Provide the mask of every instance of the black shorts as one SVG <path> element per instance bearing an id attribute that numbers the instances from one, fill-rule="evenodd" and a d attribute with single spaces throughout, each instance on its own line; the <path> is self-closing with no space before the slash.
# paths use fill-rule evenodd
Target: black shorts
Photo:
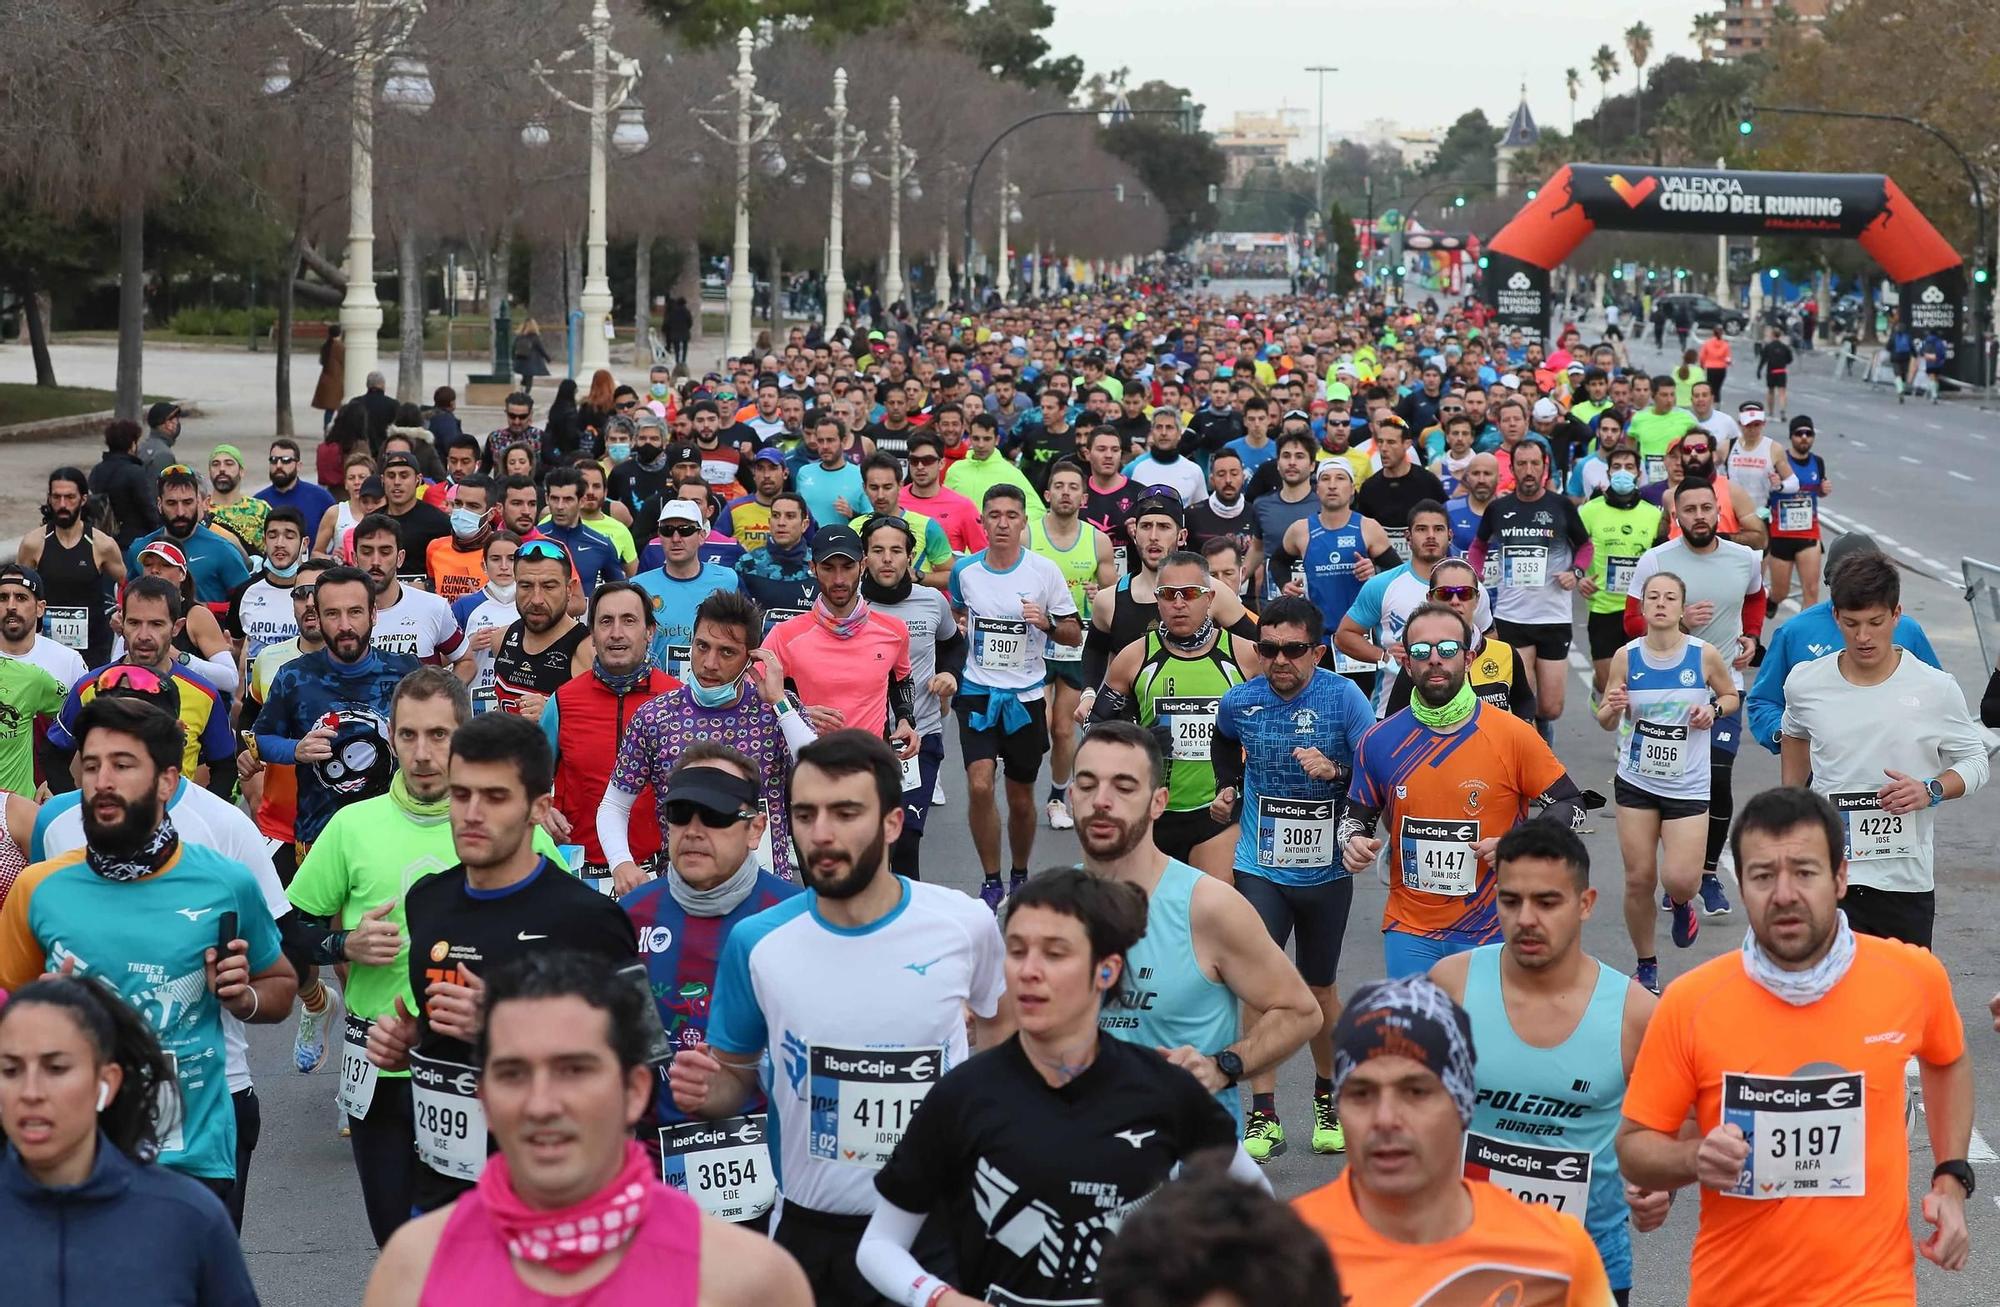
<path id="1" fill-rule="evenodd" d="M 1038 776 L 1044 759 L 1049 751 L 1046 698 L 1022 704 L 1029 714 L 1029 723 L 1012 732 L 1004 733 L 997 722 L 985 729 L 976 729 L 970 724 L 974 714 L 985 710 L 989 696 L 983 693 L 969 694 L 962 690 L 953 700 L 959 723 L 962 759 L 967 766 L 980 761 L 999 760 L 1005 779 L 1020 784 L 1032 784 Z"/>
<path id="2" fill-rule="evenodd" d="M 1563 661 L 1567 656 L 1573 639 L 1573 625 L 1567 622 L 1527 624 L 1495 619 L 1493 635 L 1517 649 L 1531 649 L 1537 658 L 1550 661 Z"/>
<path id="3" fill-rule="evenodd" d="M 1068 661 L 1046 660 L 1046 684 L 1052 685 L 1061 682 L 1079 690 L 1085 688 L 1082 659 Z"/>
<path id="4" fill-rule="evenodd" d="M 1893 891 L 1850 883 L 1839 904 L 1847 915 L 1850 927 L 1856 932 L 1877 937 L 1895 939 L 1927 949 L 1931 949 L 1936 906 L 1935 891 Z"/>
<path id="5" fill-rule="evenodd" d="M 1622 612 L 1603 613 L 1591 612 L 1587 618 L 1587 631 L 1591 656 L 1594 661 L 1604 661 L 1612 657 L 1629 639 L 1624 629 Z"/>
<path id="6" fill-rule="evenodd" d="M 296 874 L 301 857 L 300 847 L 294 841 L 282 840 L 266 836 L 265 840 L 276 873 L 282 886 L 288 888 Z"/>
<path id="7" fill-rule="evenodd" d="M 1315 886 L 1288 886 L 1272 881 L 1256 870 L 1236 869 L 1236 889 L 1248 900 L 1281 950 L 1297 930 L 1296 968 L 1309 986 L 1322 988 L 1334 985 L 1353 896 L 1353 876 L 1344 875 Z"/>
<path id="8" fill-rule="evenodd" d="M 1822 543 L 1821 538 L 1795 538 L 1774 536 L 1767 541 L 1767 551 L 1770 556 L 1781 561 L 1793 562 L 1808 550 L 1820 548 Z"/>
<path id="9" fill-rule="evenodd" d="M 1166 811 L 1154 824 L 1154 843 L 1161 851 L 1184 862 L 1190 861 L 1193 849 L 1221 834 L 1235 829 L 1235 823 L 1214 821 L 1206 807 L 1184 811 Z"/>
<path id="10" fill-rule="evenodd" d="M 1632 784 L 1622 777 L 1614 777 L 1614 801 L 1617 807 L 1657 811 L 1663 821 L 1706 816 L 1710 810 L 1707 800 L 1663 797 Z"/>

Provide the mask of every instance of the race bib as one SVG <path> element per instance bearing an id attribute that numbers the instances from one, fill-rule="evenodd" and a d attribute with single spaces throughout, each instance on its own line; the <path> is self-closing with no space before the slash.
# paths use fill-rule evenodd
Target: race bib
<path id="1" fill-rule="evenodd" d="M 1858 1197 L 1866 1193 L 1865 1108 L 1865 1075 L 1859 1072 L 1816 1076 L 1768 1077 L 1726 1072 L 1723 1077 L 1722 1123 L 1738 1126 L 1751 1150 L 1734 1188 L 1722 1192 L 1748 1199 Z"/>
<path id="2" fill-rule="evenodd" d="M 1489 588 L 1497 587 L 1500 583 L 1500 559 L 1498 551 L 1489 551 L 1482 560 L 1480 583 Z"/>
<path id="3" fill-rule="evenodd" d="M 414 1118 L 415 1149 L 421 1161 L 438 1173 L 457 1180 L 476 1181 L 485 1163 L 487 1154 L 487 1128 L 482 1104 L 477 1097 L 478 1073 L 472 1066 L 413 1054 L 409 1057 Z"/>
<path id="4" fill-rule="evenodd" d="M 1544 1204 L 1583 1220 L 1587 1212 L 1593 1159 L 1589 1152 L 1536 1146 L 1469 1132 L 1466 1139 L 1464 1165 L 1467 1178 L 1484 1179 L 1527 1203 Z"/>
<path id="5" fill-rule="evenodd" d="M 1118 545 L 1113 548 L 1114 561 L 1117 572 L 1122 575 L 1128 572 L 1128 551 L 1126 546 Z"/>
<path id="6" fill-rule="evenodd" d="M 874 1168 L 885 1165 L 908 1127 L 915 1111 L 943 1074 L 943 1052 L 937 1047 L 900 1047 L 880 1049 L 851 1049 L 816 1045 L 809 1048 L 810 1106 L 809 1154 L 815 1158 Z"/>
<path id="7" fill-rule="evenodd" d="M 1548 584 L 1548 546 L 1508 545 L 1501 551 L 1501 566 L 1500 583 L 1509 587 L 1536 588 Z"/>
<path id="8" fill-rule="evenodd" d="M 1640 719 L 1634 723 L 1631 745 L 1631 762 L 1633 771 L 1641 777 L 1663 780 L 1681 779 L 1686 770 L 1689 727 L 1685 725 L 1672 725 Z"/>
<path id="9" fill-rule="evenodd" d="M 1324 868 L 1332 863 L 1336 802 L 1332 800 L 1301 800 L 1261 796 L 1258 805 L 1258 859 L 1260 866 L 1273 868 L 1310 869 Z"/>
<path id="10" fill-rule="evenodd" d="M 1469 897 L 1477 887 L 1478 859 L 1472 847 L 1480 837 L 1478 820 L 1438 820 L 1404 817 L 1401 824 L 1400 847 L 1404 889 L 1454 897 Z"/>
<path id="11" fill-rule="evenodd" d="M 1628 592 L 1639 560 L 1637 556 L 1629 556 L 1607 555 L 1605 590 L 1615 594 L 1624 594 Z"/>
<path id="12" fill-rule="evenodd" d="M 366 1019 L 357 1017 L 350 1013 L 344 1013 L 344 1025 L 341 1049 L 341 1077 L 337 1093 L 337 1103 L 350 1118 L 361 1119 L 368 1115 L 378 1082 L 378 1069 L 366 1056 L 366 1037 L 371 1023 Z"/>
<path id="13" fill-rule="evenodd" d="M 1642 476 L 1642 481 L 1649 484 L 1666 478 L 1666 461 L 1664 455 L 1649 455 L 1644 457 Z"/>
<path id="14" fill-rule="evenodd" d="M 1407 528 L 1385 528 L 1385 533 L 1391 547 L 1402 562 L 1407 563 L 1411 556 Z"/>
<path id="15" fill-rule="evenodd" d="M 186 1147 L 184 1132 L 185 1120 L 183 1096 L 178 1075 L 178 1057 L 175 1053 L 161 1049 L 171 1074 L 156 1086 L 154 1096 L 156 1128 L 156 1136 L 162 1154 L 183 1152 Z"/>
<path id="16" fill-rule="evenodd" d="M 807 610 L 795 608 L 774 608 L 767 611 L 765 615 L 765 629 L 766 633 L 774 629 L 779 624 L 792 618 L 804 615 Z"/>
<path id="17" fill-rule="evenodd" d="M 660 669 L 672 676 L 685 682 L 688 678 L 688 668 L 691 657 L 691 645 L 687 643 L 669 643 L 664 650 L 664 666 Z"/>
<path id="18" fill-rule="evenodd" d="M 1080 664 L 1083 657 L 1083 644 L 1065 645 L 1051 639 L 1045 644 L 1044 661 L 1049 664 Z"/>
<path id="19" fill-rule="evenodd" d="M 1808 495 L 1785 496 L 1779 499 L 1776 513 L 1778 529 L 1787 532 L 1808 532 L 1813 528 L 1816 518 L 1816 504 L 1814 498 Z"/>
<path id="20" fill-rule="evenodd" d="M 1026 669 L 1029 625 L 1024 619 L 1008 619 L 974 616 L 971 620 L 972 651 L 974 664 L 984 671 L 1005 672 L 1020 672 Z"/>
<path id="21" fill-rule="evenodd" d="M 1334 670 L 1341 675 L 1366 675 L 1375 673 L 1380 670 L 1380 665 L 1349 656 L 1334 646 Z"/>
<path id="22" fill-rule="evenodd" d="M 1846 832 L 1846 855 L 1849 861 L 1878 858 L 1919 856 L 1919 846 L 1915 828 L 1915 814 L 1889 814 L 1882 809 L 1877 795 L 1872 792 L 1841 792 L 1827 796 L 1842 816 Z"/>
<path id="23" fill-rule="evenodd" d="M 662 1182 L 689 1195 L 704 1213 L 723 1221 L 740 1222 L 755 1220 L 771 1209 L 775 1194 L 775 1179 L 770 1157 L 765 1114 L 665 1126 L 658 1129 Z"/>
<path id="24" fill-rule="evenodd" d="M 1214 733 L 1220 698 L 1162 698 L 1154 702 L 1156 718 L 1167 723 L 1172 739 L 1171 759 L 1176 762 L 1207 763 L 1211 758 L 1210 743 Z"/>
<path id="25" fill-rule="evenodd" d="M 902 782 L 902 791 L 906 794 L 919 789 L 921 785 L 921 750 L 907 759 L 899 759 Z"/>
<path id="26" fill-rule="evenodd" d="M 86 648 L 89 642 L 89 609 L 81 607 L 52 607 L 46 608 L 46 615 L 48 634 L 51 639 L 71 649 L 80 651 Z"/>

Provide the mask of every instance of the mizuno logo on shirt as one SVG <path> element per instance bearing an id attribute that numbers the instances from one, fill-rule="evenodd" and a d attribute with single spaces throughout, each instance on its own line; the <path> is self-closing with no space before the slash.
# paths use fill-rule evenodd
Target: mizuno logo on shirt
<path id="1" fill-rule="evenodd" d="M 942 959 L 942 955 L 924 963 L 914 963 L 904 964 L 904 968 L 911 971 L 920 976 L 927 976 L 928 970 Z"/>
<path id="2" fill-rule="evenodd" d="M 192 922 L 199 922 L 200 918 L 215 909 L 205 908 L 198 909 L 183 908 L 175 910 Z"/>
<path id="3" fill-rule="evenodd" d="M 1114 1137 L 1124 1140 L 1136 1149 L 1140 1149 L 1144 1141 L 1154 1135 L 1157 1131 L 1149 1129 L 1144 1131 L 1128 1130 L 1115 1132 Z"/>

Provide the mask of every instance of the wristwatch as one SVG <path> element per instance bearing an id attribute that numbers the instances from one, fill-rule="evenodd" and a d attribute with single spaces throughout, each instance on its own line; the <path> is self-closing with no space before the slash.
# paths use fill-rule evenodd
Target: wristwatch
<path id="1" fill-rule="evenodd" d="M 1934 807 L 1944 801 L 1945 797 L 1941 779 L 1934 777 L 1925 781 L 1924 785 L 1929 798 L 1929 804 Z"/>
<path id="2" fill-rule="evenodd" d="M 1225 1048 L 1212 1057 L 1217 1067 L 1225 1077 L 1228 1086 L 1234 1087 L 1244 1074 L 1244 1065 L 1240 1057 L 1232 1050 Z"/>
<path id="3" fill-rule="evenodd" d="M 1948 1176 L 1958 1181 L 1964 1189 L 1965 1196 L 1969 1199 L 1975 1191 L 1974 1171 L 1965 1160 L 1954 1159 L 1938 1163 L 1934 1169 L 1932 1177 L 1933 1184 L 1941 1176 Z"/>

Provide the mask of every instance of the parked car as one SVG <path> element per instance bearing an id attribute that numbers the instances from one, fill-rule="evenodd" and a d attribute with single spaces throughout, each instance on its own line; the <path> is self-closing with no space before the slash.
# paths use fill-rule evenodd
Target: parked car
<path id="1" fill-rule="evenodd" d="M 1676 293 L 1658 296 L 1654 302 L 1654 315 L 1665 315 L 1670 321 L 1678 319 L 1682 305 L 1686 306 L 1696 327 L 1704 330 L 1718 323 L 1722 324 L 1726 334 L 1735 335 L 1744 333 L 1748 325 L 1748 315 L 1732 306 L 1723 306 L 1712 297 L 1704 294 Z"/>

